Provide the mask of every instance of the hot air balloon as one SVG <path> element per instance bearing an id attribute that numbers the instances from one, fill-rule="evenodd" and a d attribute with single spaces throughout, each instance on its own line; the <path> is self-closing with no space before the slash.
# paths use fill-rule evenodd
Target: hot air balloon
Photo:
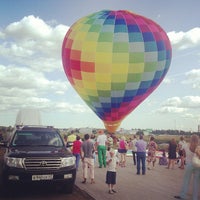
<path id="1" fill-rule="evenodd" d="M 170 66 L 172 53 L 171 45 L 166 33 L 157 23 L 145 17 L 126 10 L 112 11 L 114 10 L 104 10 L 89 15 L 80 19 L 71 26 L 65 36 L 62 47 L 62 60 L 65 73 L 69 81 L 80 96 L 86 103 L 96 114 L 103 122 L 108 132 L 114 133 L 120 125 L 123 119 L 129 114 L 157 88 L 165 76 Z"/>

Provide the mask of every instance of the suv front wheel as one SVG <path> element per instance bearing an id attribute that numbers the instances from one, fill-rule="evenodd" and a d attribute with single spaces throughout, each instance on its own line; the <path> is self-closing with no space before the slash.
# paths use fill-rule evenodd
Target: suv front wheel
<path id="1" fill-rule="evenodd" d="M 61 188 L 63 193 L 68 194 L 69 194 L 73 192 L 74 184 L 72 183 L 69 184 L 69 181 L 68 183 L 64 183 L 62 186 L 62 188 Z"/>

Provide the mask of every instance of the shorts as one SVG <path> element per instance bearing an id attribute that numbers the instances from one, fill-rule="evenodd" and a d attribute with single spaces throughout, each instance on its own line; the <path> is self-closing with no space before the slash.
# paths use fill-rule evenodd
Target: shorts
<path id="1" fill-rule="evenodd" d="M 106 177 L 106 184 L 114 184 L 112 185 L 116 184 L 116 172 L 108 171 L 107 170 Z"/>
<path id="2" fill-rule="evenodd" d="M 118 153 L 127 153 L 127 150 L 125 149 L 118 149 Z"/>
<path id="3" fill-rule="evenodd" d="M 184 156 L 185 158 L 185 151 L 183 150 L 179 150 L 179 155 L 180 157 Z"/>

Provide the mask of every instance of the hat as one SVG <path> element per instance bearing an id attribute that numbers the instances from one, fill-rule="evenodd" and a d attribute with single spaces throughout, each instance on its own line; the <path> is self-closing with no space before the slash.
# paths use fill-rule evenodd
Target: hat
<path id="1" fill-rule="evenodd" d="M 103 130 L 99 130 L 98 133 L 99 134 L 103 134 L 105 132 Z"/>

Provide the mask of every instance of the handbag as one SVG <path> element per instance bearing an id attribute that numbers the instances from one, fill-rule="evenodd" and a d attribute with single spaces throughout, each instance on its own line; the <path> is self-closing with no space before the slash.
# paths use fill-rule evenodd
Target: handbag
<path id="1" fill-rule="evenodd" d="M 197 168 L 200 168 L 200 160 L 199 156 L 195 153 L 192 159 L 192 165 Z"/>

